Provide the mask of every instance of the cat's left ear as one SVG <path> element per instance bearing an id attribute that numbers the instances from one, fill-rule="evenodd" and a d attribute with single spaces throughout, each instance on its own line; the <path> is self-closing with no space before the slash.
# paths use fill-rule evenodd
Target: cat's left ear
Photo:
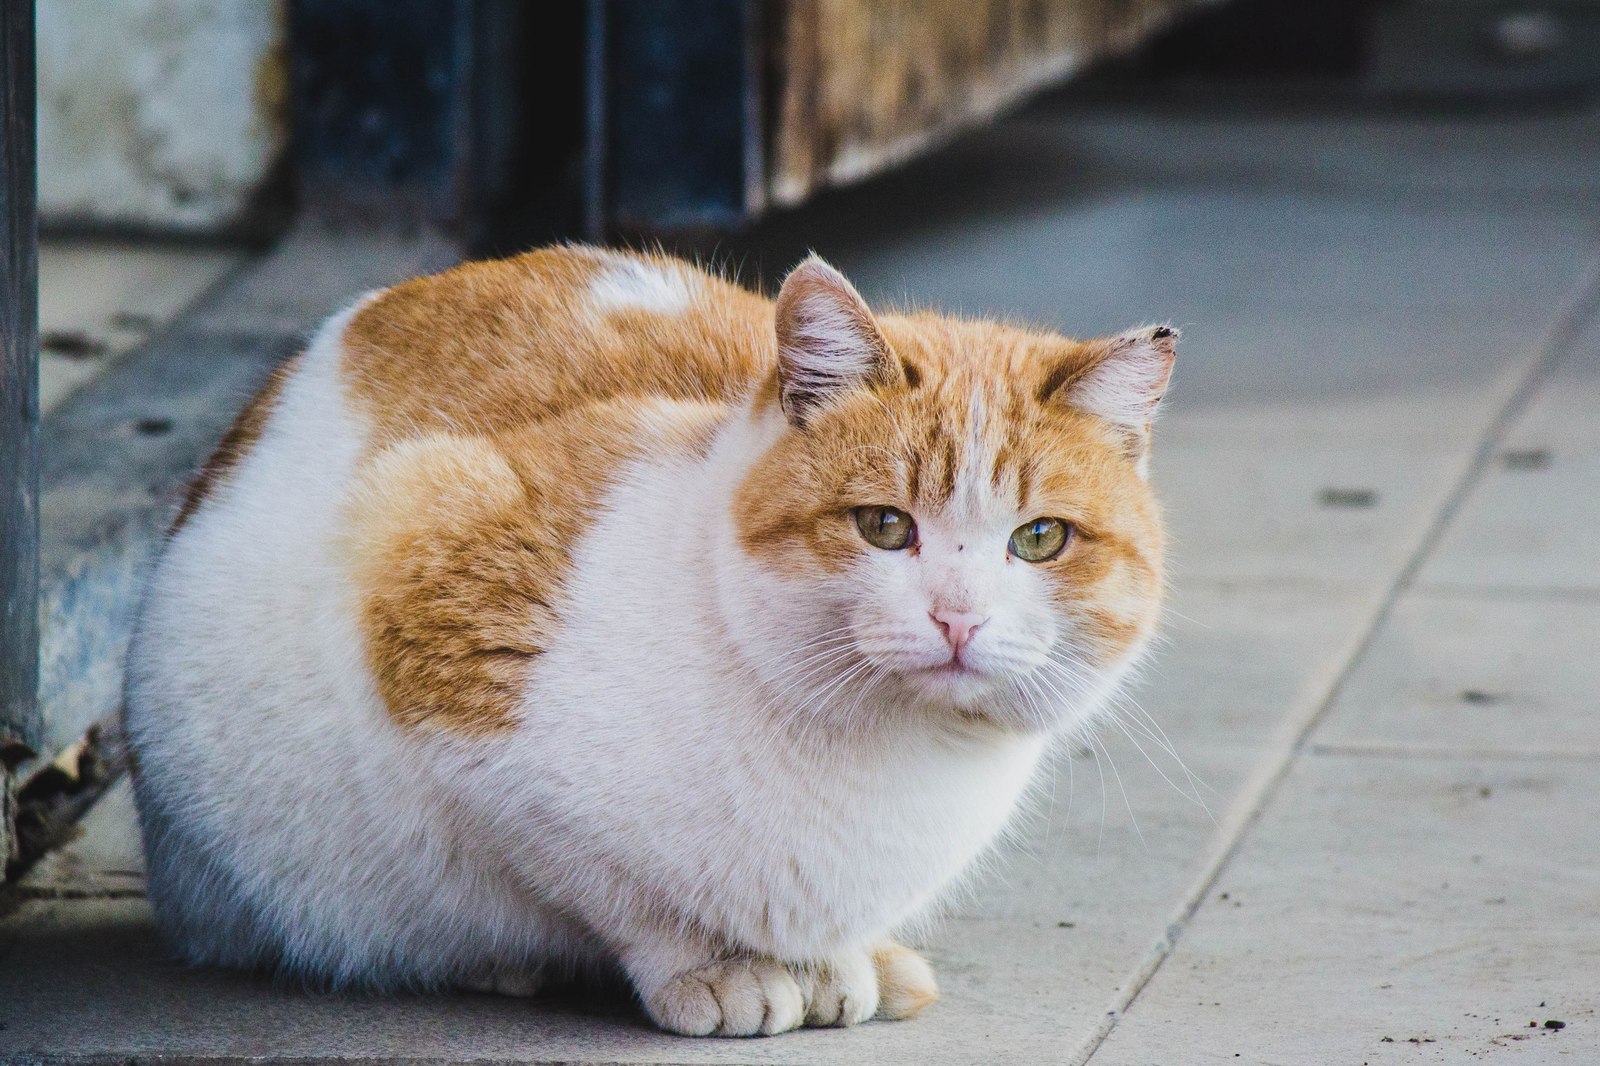
<path id="1" fill-rule="evenodd" d="M 1179 332 L 1168 324 L 1140 328 L 1090 343 L 1090 360 L 1057 390 L 1066 403 L 1111 423 L 1127 436 L 1129 455 L 1143 477 L 1147 466 L 1151 427 L 1170 381 Z"/>
<path id="2" fill-rule="evenodd" d="M 814 253 L 787 275 L 776 301 L 775 323 L 778 355 L 779 396 L 783 410 L 793 424 L 802 427 L 813 412 L 841 394 L 887 378 L 893 365 L 890 350 L 864 300 L 846 278 Z"/>

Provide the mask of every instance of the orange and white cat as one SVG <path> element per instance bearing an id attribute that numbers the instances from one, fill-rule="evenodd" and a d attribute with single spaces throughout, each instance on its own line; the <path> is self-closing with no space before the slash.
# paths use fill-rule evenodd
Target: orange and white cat
<path id="1" fill-rule="evenodd" d="M 755 1034 L 914 1015 L 938 994 L 927 962 L 891 938 L 922 919 L 1000 837 L 1050 744 L 1090 726 L 1149 642 L 1162 593 L 1162 528 L 1145 473 L 1151 421 L 1172 369 L 1174 332 L 1155 326 L 1092 342 L 932 314 L 874 315 L 842 275 L 814 257 L 789 274 L 775 303 L 670 258 L 567 246 L 459 268 L 370 295 L 326 324 L 305 352 L 277 372 L 195 483 L 152 580 L 129 661 L 126 712 L 154 906 L 177 947 L 191 961 L 276 969 L 330 984 L 384 988 L 456 985 L 520 994 L 579 970 L 620 969 L 658 1025 L 683 1034 Z"/>

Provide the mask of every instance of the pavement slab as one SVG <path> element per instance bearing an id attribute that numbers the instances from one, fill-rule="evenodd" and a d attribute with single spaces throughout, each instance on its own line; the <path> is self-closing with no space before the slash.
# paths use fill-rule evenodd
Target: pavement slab
<path id="1" fill-rule="evenodd" d="M 1441 530 L 1418 545 L 1418 564 L 1404 568 L 1393 597 L 1277 781 L 1269 784 L 1170 952 L 1086 1060 L 1100 1064 L 1519 1061 L 1588 1062 L 1600 1057 L 1600 939 L 1595 938 L 1595 886 L 1600 883 L 1600 836 L 1591 799 L 1600 780 L 1600 738 L 1594 713 L 1600 608 L 1587 583 L 1592 541 L 1577 534 L 1595 439 L 1592 414 L 1575 416 L 1594 388 L 1593 290 L 1575 300 L 1550 332 L 1547 351 L 1486 433 L 1470 467 L 1440 513 Z M 1534 452 L 1560 452 L 1563 463 L 1516 459 Z"/>
<path id="2" fill-rule="evenodd" d="M 1516 589 L 1525 593 L 1554 590 L 1600 596 L 1600 538 L 1594 535 L 1600 520 L 1600 361 L 1600 317 L 1594 317 L 1512 425 L 1483 478 L 1419 578 L 1423 583 L 1457 587 Z"/>
<path id="3" fill-rule="evenodd" d="M 1600 882 L 1600 836 L 1590 799 L 1600 785 L 1600 762 L 1509 758 L 1420 760 L 1385 754 L 1316 756 L 1299 761 L 1165 964 L 1090 1061 L 1096 1066 L 1187 1066 L 1204 1063 L 1417 1063 L 1501 1060 L 1586 1063 L 1600 1060 L 1600 941 L 1593 936 L 1595 885 Z M 1563 1030 L 1545 1029 L 1545 1020 L 1566 1022 Z"/>
<path id="4" fill-rule="evenodd" d="M 97 377 L 116 359 L 148 340 L 246 257 L 242 251 L 217 247 L 153 247 L 124 240 L 44 240 L 39 250 L 40 411 L 47 416 L 81 386 Z"/>
<path id="5" fill-rule="evenodd" d="M 1394 201 L 1436 201 L 1445 193 L 1452 203 L 1494 206 L 1565 203 L 1585 211 L 1595 195 L 1592 160 L 1572 145 L 1600 141 L 1600 117 L 1591 110 L 1554 108 L 1540 114 L 1523 111 L 1476 115 L 1469 121 L 1442 121 L 1423 113 L 1372 111 L 1356 123 L 1333 107 L 1325 111 L 1275 106 L 1275 101 L 1233 99 L 1233 110 L 1221 114 L 1215 99 L 1186 107 L 1169 99 L 1119 112 L 1085 106 L 1068 95 L 1039 101 L 1011 127 L 1013 137 L 1034 136 L 1069 158 L 1098 184 L 1123 184 L 1134 178 L 1152 184 L 1224 184 L 1231 187 L 1295 188 L 1354 197 L 1381 196 Z M 1252 121 L 1241 121 L 1241 112 L 1253 110 Z M 1129 150 L 1136 138 L 1144 150 Z"/>
<path id="6" fill-rule="evenodd" d="M 1313 738 L 1319 748 L 1448 754 L 1497 753 L 1553 758 L 1600 757 L 1600 658 L 1595 654 L 1600 625 L 1600 600 L 1520 599 L 1417 590 L 1400 599 L 1357 672 L 1341 692 L 1328 719 Z"/>

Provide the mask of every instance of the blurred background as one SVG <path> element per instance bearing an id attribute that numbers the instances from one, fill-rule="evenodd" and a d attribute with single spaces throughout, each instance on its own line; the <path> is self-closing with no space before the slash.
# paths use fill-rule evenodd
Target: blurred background
<path id="1" fill-rule="evenodd" d="M 1593 888 L 1600 883 L 1600 538 L 1600 0 L 0 0 L 0 93 L 4 100 L 0 386 L 0 855 L 0 1058 L 142 1061 L 142 1057 L 611 1061 L 1087 1062 L 1600 1061 L 1600 947 Z M 115 735 L 122 660 L 134 606 L 180 489 L 268 370 L 357 294 L 410 275 L 559 239 L 665 246 L 768 289 L 811 248 L 842 267 L 875 305 L 991 315 L 1087 336 L 1168 320 L 1186 332 L 1153 469 L 1172 529 L 1172 607 L 1154 667 L 1102 735 L 1065 754 L 1011 855 L 928 943 L 946 998 L 917 1023 L 852 1032 L 847 1056 L 816 1032 L 756 1045 L 686 1045 L 572 1003 L 538 1009 L 473 999 L 352 1003 L 168 965 L 145 907 L 137 833 Z"/>
<path id="2" fill-rule="evenodd" d="M 738 228 L 928 154 L 1044 91 L 1071 85 L 1037 113 L 1090 112 L 1162 105 L 1192 114 L 1254 108 L 1313 110 L 1347 115 L 1540 113 L 1581 103 L 1599 79 L 1600 7 L 1584 0 L 1233 0 L 929 0 L 923 3 L 706 0 L 531 4 L 507 0 L 49 0 L 38 7 L 40 213 L 47 232 L 268 239 L 300 212 L 356 223 L 439 227 L 478 255 L 553 239 Z M 1069 174 L 1038 168 L 1038 182 L 1068 181 Z"/>

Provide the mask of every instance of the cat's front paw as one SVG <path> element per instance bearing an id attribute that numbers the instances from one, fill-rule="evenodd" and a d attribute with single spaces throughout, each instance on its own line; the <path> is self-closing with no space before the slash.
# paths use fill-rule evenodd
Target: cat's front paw
<path id="1" fill-rule="evenodd" d="M 879 983 L 873 960 L 865 951 L 843 954 L 827 962 L 806 967 L 801 973 L 806 989 L 807 1006 L 805 1024 L 812 1027 L 852 1026 L 873 1017 L 879 1007 Z"/>
<path id="2" fill-rule="evenodd" d="M 646 1010 L 658 1025 L 672 1032 L 692 1036 L 741 1036 L 772 1035 L 797 1028 L 806 1017 L 806 1003 L 799 983 L 785 967 L 769 960 L 748 958 L 714 962 L 673 976 L 657 989 L 643 997 Z"/>
<path id="3" fill-rule="evenodd" d="M 846 954 L 800 971 L 807 996 L 806 1026 L 851 1026 L 874 1017 L 889 1020 L 911 1019 L 938 998 L 938 989 L 930 966 L 917 952 L 887 938 L 877 943 L 869 950 Z"/>

